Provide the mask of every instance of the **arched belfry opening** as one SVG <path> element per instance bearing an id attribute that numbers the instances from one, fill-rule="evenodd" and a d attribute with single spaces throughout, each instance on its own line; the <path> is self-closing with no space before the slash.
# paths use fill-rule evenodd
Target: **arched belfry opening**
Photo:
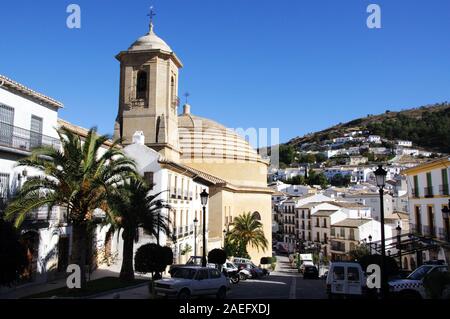
<path id="1" fill-rule="evenodd" d="M 142 70 L 141 70 L 137 72 L 136 89 L 136 98 L 139 99 L 144 99 L 147 97 L 148 83 L 148 75 L 146 71 Z"/>

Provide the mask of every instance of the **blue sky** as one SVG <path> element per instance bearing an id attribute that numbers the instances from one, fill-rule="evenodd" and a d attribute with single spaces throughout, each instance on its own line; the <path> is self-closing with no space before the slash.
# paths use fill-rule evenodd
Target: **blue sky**
<path id="1" fill-rule="evenodd" d="M 34 89 L 58 99 L 66 105 L 59 116 L 83 127 L 97 126 L 102 133 L 112 133 L 118 102 L 119 63 L 114 57 L 147 31 L 149 5 L 156 7 L 155 30 L 175 51 L 184 64 L 180 77 L 180 95 L 189 90 L 193 113 L 214 119 L 232 128 L 279 128 L 282 141 L 362 116 L 450 100 L 450 0 L 332 1 L 278 0 L 158 0 L 108 1 L 104 0 L 38 1 L 2 1 L 0 8 L 2 27 L 0 38 L 0 72 Z M 82 28 L 78 30 L 68 29 L 66 25 L 66 8 L 71 2 L 81 5 Z M 382 11 L 382 29 L 368 29 L 366 8 L 371 3 L 380 4 Z"/>

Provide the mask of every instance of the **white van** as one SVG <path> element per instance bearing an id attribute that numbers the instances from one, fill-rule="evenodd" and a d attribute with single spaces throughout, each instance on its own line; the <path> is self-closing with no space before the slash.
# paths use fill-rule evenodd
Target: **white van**
<path id="1" fill-rule="evenodd" d="M 332 262 L 326 279 L 327 289 L 327 293 L 330 299 L 334 297 L 352 297 L 361 296 L 366 293 L 367 289 L 366 282 L 367 282 L 366 275 L 359 263 L 353 262 Z"/>

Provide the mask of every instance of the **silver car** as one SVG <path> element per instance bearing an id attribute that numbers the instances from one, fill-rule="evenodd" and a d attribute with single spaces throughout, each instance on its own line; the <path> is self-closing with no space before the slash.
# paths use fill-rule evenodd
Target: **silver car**
<path id="1" fill-rule="evenodd" d="M 214 295 L 219 299 L 224 299 L 230 286 L 229 281 L 218 269 L 206 267 L 189 266 L 185 266 L 176 269 L 172 274 L 172 278 L 155 281 L 154 288 L 154 292 L 156 296 L 167 297 L 174 297 L 180 299 L 188 299 L 193 296 L 208 295 Z"/>

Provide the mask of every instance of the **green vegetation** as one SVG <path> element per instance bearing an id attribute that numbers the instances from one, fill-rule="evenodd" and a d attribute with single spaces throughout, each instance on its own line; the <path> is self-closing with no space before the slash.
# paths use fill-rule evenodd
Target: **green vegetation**
<path id="1" fill-rule="evenodd" d="M 404 115 L 399 113 L 393 118 L 385 119 L 381 121 L 368 124 L 367 129 L 373 134 L 379 135 L 389 139 L 395 139 L 410 140 L 415 144 L 424 147 L 436 149 L 442 152 L 450 153 L 450 107 L 442 110 L 434 112 L 425 111 L 417 118 Z"/>
<path id="2" fill-rule="evenodd" d="M 117 139 L 103 154 L 102 145 L 109 140 L 109 136 L 97 134 L 96 129 L 90 129 L 83 142 L 80 136 L 63 127 L 57 130 L 61 144 L 61 150 L 48 146 L 36 147 L 30 156 L 18 161 L 19 166 L 31 167 L 38 171 L 40 175 L 28 177 L 15 198 L 6 209 L 6 219 L 14 221 L 14 225 L 19 228 L 30 211 L 43 207 L 50 209 L 56 206 L 67 207 L 67 221 L 72 227 L 73 244 L 70 263 L 76 264 L 83 270 L 87 262 L 86 252 L 90 243 L 93 226 L 99 223 L 99 218 L 95 217 L 94 211 L 100 207 L 107 215 L 109 211 L 109 194 L 114 191 L 128 178 L 135 175 L 135 163 L 124 155 L 123 151 L 118 146 L 119 142 Z M 81 271 L 81 289 L 83 289 L 86 282 L 86 271 Z"/>
<path id="3" fill-rule="evenodd" d="M 23 298 L 23 299 L 42 298 L 50 298 L 55 296 L 65 298 L 76 298 L 87 297 L 95 295 L 100 293 L 107 292 L 113 290 L 136 286 L 147 282 L 147 280 L 141 280 L 139 279 L 127 282 L 122 281 L 118 278 L 114 277 L 105 277 L 100 279 L 90 281 L 86 283 L 85 288 L 81 290 L 77 289 L 70 289 L 66 287 L 55 289 L 48 291 L 36 294 L 31 295 Z"/>
<path id="4" fill-rule="evenodd" d="M 341 187 L 346 187 L 350 184 L 350 180 L 351 180 L 350 176 L 348 175 L 343 176 L 342 174 L 336 174 L 331 178 L 330 183 L 332 186 Z"/>
<path id="5" fill-rule="evenodd" d="M 166 202 L 157 199 L 161 193 L 149 195 L 153 185 L 148 185 L 136 176 L 126 181 L 122 185 L 109 195 L 108 201 L 110 208 L 110 212 L 106 217 L 106 222 L 112 225 L 110 231 L 123 229 L 122 235 L 123 241 L 123 252 L 122 265 L 120 273 L 120 278 L 126 281 L 130 281 L 134 280 L 133 256 L 134 248 L 134 242 L 138 233 L 138 228 L 142 227 L 146 233 L 151 235 L 159 240 L 158 236 L 160 232 L 165 234 L 169 233 L 169 222 L 167 217 L 159 213 L 161 209 L 170 209 L 171 207 Z"/>
<path id="6" fill-rule="evenodd" d="M 227 253 L 227 256 L 232 256 L 248 258 L 248 254 L 247 249 L 248 245 L 254 248 L 267 250 L 269 244 L 264 234 L 262 222 L 258 220 L 250 213 L 245 213 L 236 217 L 233 222 L 233 228 L 227 235 L 225 239 L 225 249 Z"/>

